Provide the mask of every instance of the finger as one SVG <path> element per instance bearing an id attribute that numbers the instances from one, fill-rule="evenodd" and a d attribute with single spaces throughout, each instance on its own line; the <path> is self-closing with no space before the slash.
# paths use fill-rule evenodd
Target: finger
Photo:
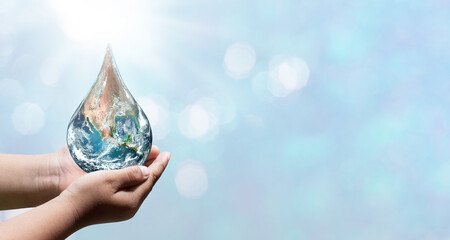
<path id="1" fill-rule="evenodd" d="M 144 162 L 144 166 L 148 166 L 147 167 L 156 159 L 160 152 L 159 148 L 155 145 L 153 145 L 151 149 L 151 151 L 145 163 Z"/>
<path id="2" fill-rule="evenodd" d="M 164 171 L 171 157 L 171 154 L 167 152 L 163 152 L 165 153 L 160 154 L 148 168 L 149 170 L 149 178 L 142 184 L 137 187 L 135 191 L 136 194 L 141 197 L 142 201 L 146 198 L 149 193 Z"/>
<path id="3" fill-rule="evenodd" d="M 171 157 L 171 154 L 168 152 L 164 152 L 158 158 L 154 160 L 152 164 L 148 167 L 150 180 L 153 181 L 153 184 L 157 183 L 156 182 L 162 174 L 166 167 Z"/>
<path id="4" fill-rule="evenodd" d="M 148 161 L 150 159 L 154 159 L 152 160 L 157 159 L 155 158 L 159 155 L 160 151 L 159 147 L 155 145 L 153 145 L 151 149 L 151 151 L 148 157 Z"/>
<path id="5" fill-rule="evenodd" d="M 149 178 L 149 170 L 147 167 L 141 166 L 132 166 L 119 170 L 114 170 L 110 171 L 111 175 L 111 176 L 116 183 L 117 181 L 117 190 L 119 190 L 123 188 L 131 187 L 142 183 L 147 179 Z"/>

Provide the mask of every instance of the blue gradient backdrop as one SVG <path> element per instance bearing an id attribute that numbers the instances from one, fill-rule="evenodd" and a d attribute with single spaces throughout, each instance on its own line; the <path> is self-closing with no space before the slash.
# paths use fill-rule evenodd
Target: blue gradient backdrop
<path id="1" fill-rule="evenodd" d="M 448 109 L 450 82 L 450 1 L 322 1 L 285 0 L 273 1 L 203 1 L 104 1 L 99 5 L 85 0 L 65 7 L 51 1 L 18 1 L 2 0 L 0 4 L 0 151 L 4 153 L 33 154 L 53 152 L 65 145 L 66 128 L 72 114 L 94 82 L 100 68 L 107 43 L 111 43 L 123 79 L 136 99 L 152 99 L 158 108 L 158 118 L 147 112 L 151 121 L 159 122 L 153 126 L 157 146 L 172 153 L 170 165 L 135 217 L 127 222 L 91 226 L 73 234 L 72 239 L 444 239 L 450 238 L 450 113 Z M 276 56 L 287 56 L 305 61 L 310 72 L 306 85 L 280 98 L 266 83 Z M 228 65 L 224 61 L 227 50 L 235 43 L 244 43 L 255 63 L 243 63 L 245 76 L 237 77 L 227 73 Z M 24 119 L 14 115 L 17 107 L 26 102 L 41 109 Z M 205 107 L 190 115 L 185 110 L 203 98 L 213 99 L 212 110 Z M 182 163 L 194 161 L 198 171 L 190 171 L 177 180 Z M 262 90 L 254 87 L 259 76 L 263 79 Z M 31 126 L 21 132 L 19 123 L 27 123 Z M 32 123 L 37 113 L 40 124 Z M 191 117 L 191 124 L 185 124 L 186 116 Z M 241 54 L 230 58 L 239 62 Z"/>

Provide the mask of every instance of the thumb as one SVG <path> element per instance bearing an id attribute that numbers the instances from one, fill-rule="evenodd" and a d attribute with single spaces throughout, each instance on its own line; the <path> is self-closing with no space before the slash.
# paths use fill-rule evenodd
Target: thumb
<path id="1" fill-rule="evenodd" d="M 137 185 L 145 181 L 149 176 L 149 171 L 147 167 L 143 166 L 132 166 L 124 169 L 118 170 L 114 170 L 114 173 L 112 177 L 118 182 L 119 188 L 129 187 Z"/>

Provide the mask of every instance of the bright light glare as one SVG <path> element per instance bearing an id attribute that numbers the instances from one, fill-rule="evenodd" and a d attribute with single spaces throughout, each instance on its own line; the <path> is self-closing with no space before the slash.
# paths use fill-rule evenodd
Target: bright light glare
<path id="1" fill-rule="evenodd" d="M 192 105 L 189 109 L 187 113 L 187 119 L 185 119 L 189 122 L 195 136 L 203 136 L 210 128 L 211 123 L 210 122 L 210 117 L 208 112 L 201 106 L 197 105 Z"/>
<path id="2" fill-rule="evenodd" d="M 58 14 L 62 21 L 64 31 L 69 38 L 79 41 L 96 42 L 107 43 L 122 37 L 127 37 L 130 30 L 137 25 L 136 16 L 136 11 L 131 7 L 134 5 L 127 1 L 112 1 L 100 0 L 96 1 L 80 0 L 71 0 L 65 1 L 55 0 L 51 0 L 50 4 Z"/>

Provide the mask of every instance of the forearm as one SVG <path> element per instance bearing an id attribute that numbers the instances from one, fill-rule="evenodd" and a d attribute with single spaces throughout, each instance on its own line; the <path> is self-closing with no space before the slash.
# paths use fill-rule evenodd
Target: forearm
<path id="1" fill-rule="evenodd" d="M 0 209 L 10 209 L 28 207 L 33 207 L 43 203 L 51 199 L 59 194 L 57 185 L 58 183 L 57 166 L 53 166 L 55 155 L 53 154 L 31 155 L 0 154 L 0 167 L 1 171 L 0 178 Z"/>
<path id="2" fill-rule="evenodd" d="M 43 240 L 64 239 L 80 228 L 77 223 L 78 216 L 71 205 L 70 201 L 65 200 L 63 197 L 56 197 L 50 201 L 25 213 L 1 223 L 0 224 L 0 233 L 1 239 L 9 240 L 10 239 L 30 239 Z"/>

